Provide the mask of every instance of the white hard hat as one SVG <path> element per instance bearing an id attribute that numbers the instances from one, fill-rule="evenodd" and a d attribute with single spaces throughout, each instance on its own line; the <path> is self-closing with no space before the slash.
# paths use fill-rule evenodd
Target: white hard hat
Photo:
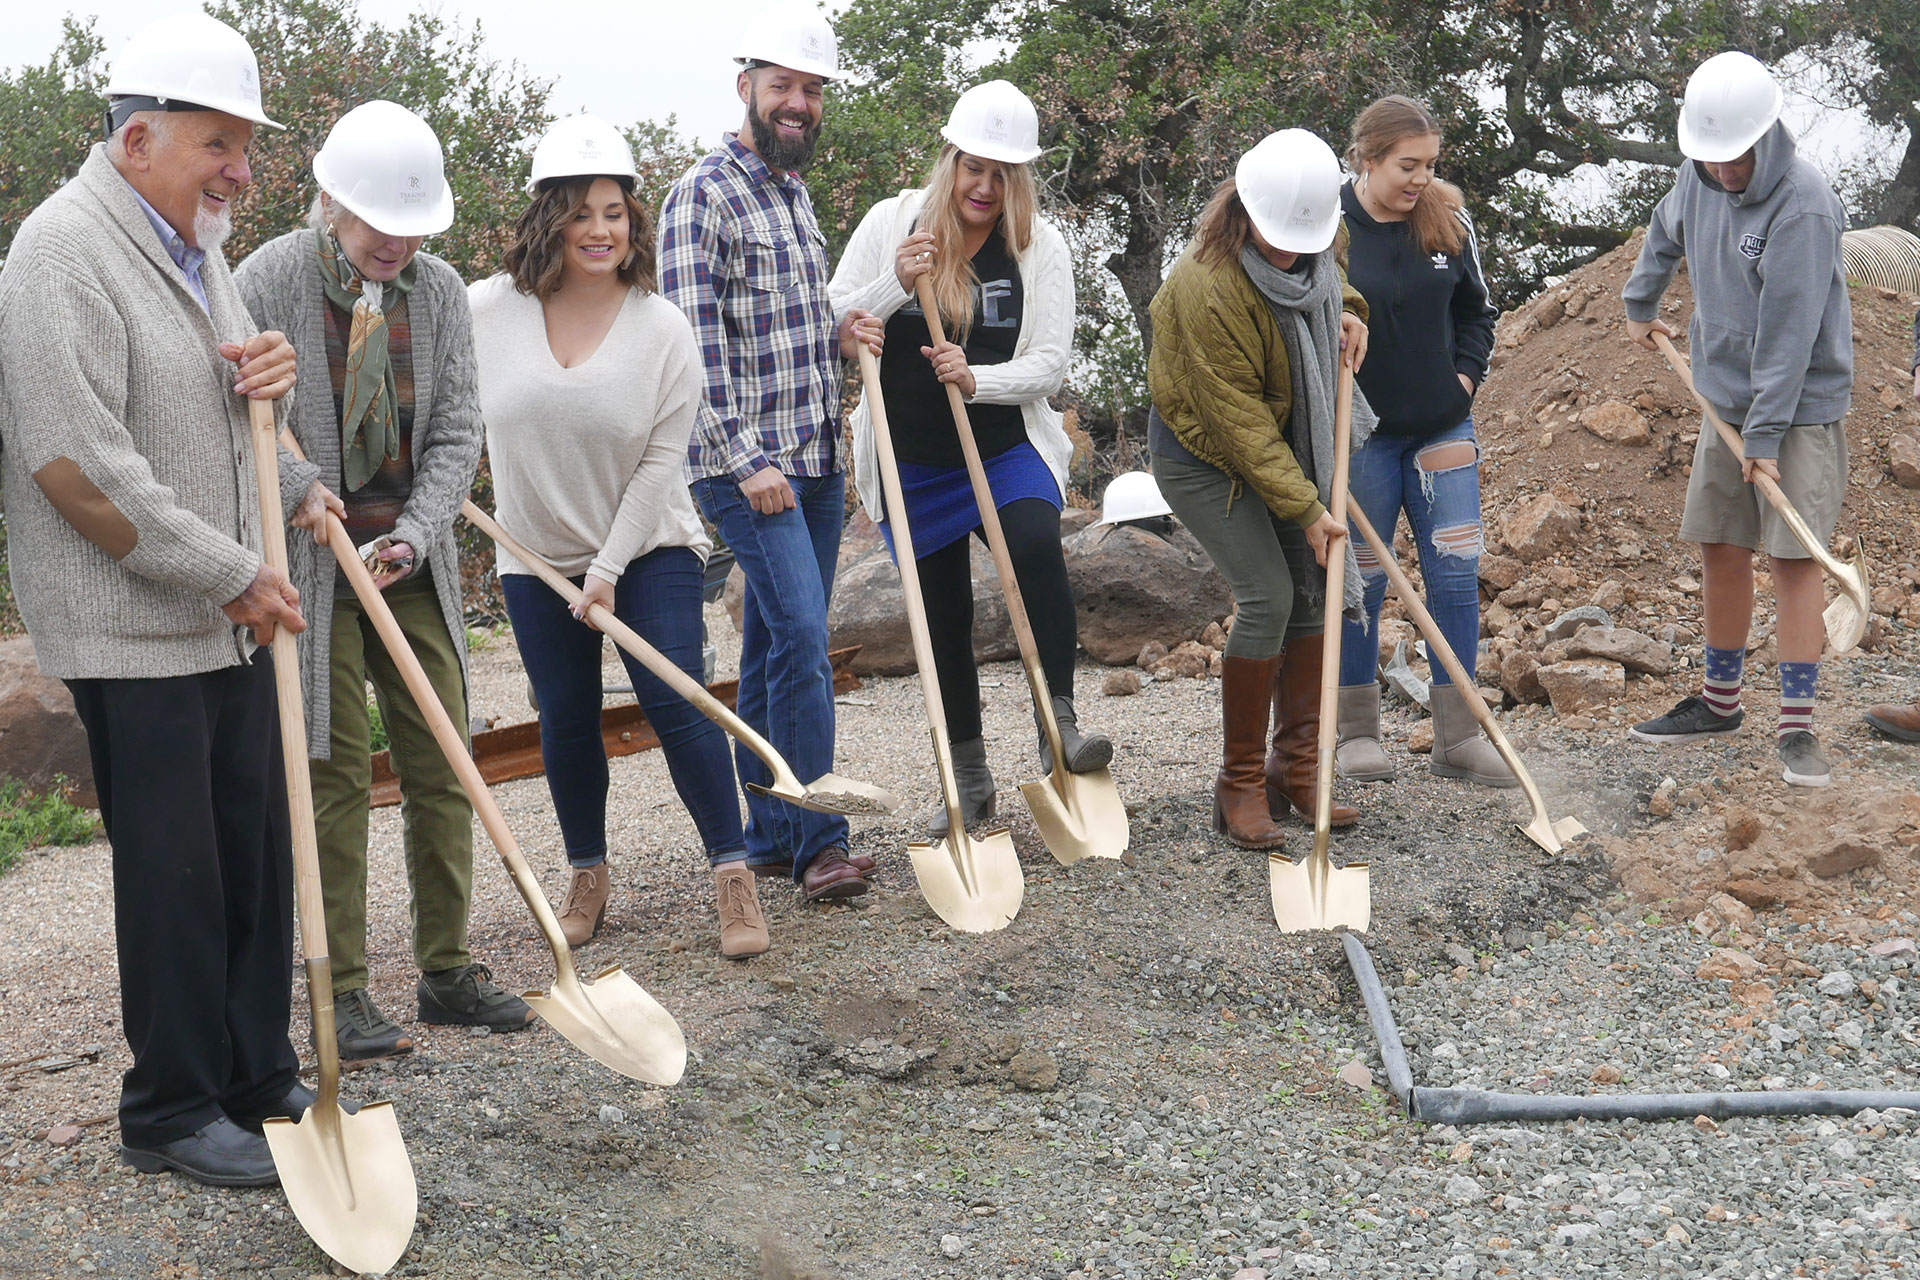
<path id="1" fill-rule="evenodd" d="M 1339 163 L 1330 147 L 1312 132 L 1295 128 L 1270 134 L 1241 157 L 1235 175 L 1239 196 L 1260 236 L 1274 248 L 1284 252 L 1307 254 L 1322 252 L 1333 242 L 1341 215 Z"/>
<path id="2" fill-rule="evenodd" d="M 1101 523 L 1106 524 L 1170 515 L 1172 510 L 1165 501 L 1153 476 L 1146 471 L 1133 471 L 1114 476 L 1103 494 Z"/>
<path id="3" fill-rule="evenodd" d="M 263 114 L 258 64 L 254 53 L 240 32 L 200 11 L 188 11 L 154 20 L 133 36 L 114 61 L 105 88 L 107 98 L 130 100 L 115 104 L 111 115 L 116 125 L 136 110 L 200 108 L 223 112 L 279 130 L 285 127 Z"/>
<path id="4" fill-rule="evenodd" d="M 1010 164 L 1025 164 L 1040 155 L 1038 114 L 1032 102 L 1021 90 L 1006 80 L 994 80 L 969 88 L 957 101 L 940 135 L 964 153 Z"/>
<path id="5" fill-rule="evenodd" d="M 440 143 L 432 128 L 413 112 L 391 101 L 373 100 L 352 109 L 335 122 L 311 167 L 321 189 L 374 229 L 388 235 L 404 237 L 433 235 L 446 230 L 454 220 L 454 197 L 444 175 L 444 159 Z"/>
<path id="6" fill-rule="evenodd" d="M 838 76 L 837 41 L 832 27 L 825 16 L 809 3 L 783 3 L 762 11 L 748 24 L 739 43 L 735 61 L 743 65 L 768 64 L 832 79 Z"/>
<path id="7" fill-rule="evenodd" d="M 1779 118 L 1783 101 L 1783 91 L 1764 65 L 1745 52 L 1728 51 L 1708 59 L 1690 76 L 1680 112 L 1677 130 L 1680 149 L 1689 159 L 1711 163 L 1733 162 L 1750 150 Z"/>
<path id="8" fill-rule="evenodd" d="M 606 176 L 636 184 L 639 177 L 630 144 L 614 126 L 593 114 L 581 114 L 556 121 L 539 140 L 533 152 L 531 172 L 525 190 L 531 195 L 545 179 L 588 176 Z"/>

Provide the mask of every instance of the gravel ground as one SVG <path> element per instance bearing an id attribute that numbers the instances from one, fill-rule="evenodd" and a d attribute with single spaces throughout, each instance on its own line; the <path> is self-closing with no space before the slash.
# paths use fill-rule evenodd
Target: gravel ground
<path id="1" fill-rule="evenodd" d="M 856 845 L 881 857 L 880 890 L 848 906 L 803 910 L 784 887 L 762 886 L 775 950 L 743 965 L 718 958 L 708 877 L 657 752 L 614 761 L 615 906 L 582 967 L 621 964 L 680 1019 L 693 1053 L 684 1083 L 664 1091 L 614 1077 L 543 1028 L 505 1038 L 423 1027 L 415 1054 L 350 1073 L 349 1095 L 394 1102 L 420 1181 L 420 1224 L 396 1274 L 460 1279 L 744 1276 L 986 1280 L 1404 1275 L 1852 1276 L 1893 1274 L 1920 1258 L 1909 1227 L 1920 1179 L 1920 1127 L 1913 1116 L 1449 1130 L 1406 1124 L 1381 1086 L 1349 1083 L 1378 1058 L 1337 942 L 1273 929 L 1262 855 L 1233 850 L 1208 829 L 1219 694 L 1211 681 L 1150 683 L 1134 698 L 1101 698 L 1099 667 L 1082 670 L 1083 718 L 1116 737 L 1118 778 L 1134 811 L 1132 860 L 1056 867 L 1010 788 L 1035 772 L 1020 672 L 989 668 L 987 725 L 1028 893 L 1012 927 L 983 937 L 953 934 L 920 901 L 901 847 L 934 799 L 916 683 L 875 679 L 841 705 L 841 772 L 901 788 L 917 818 L 857 824 Z M 1525 803 L 1433 779 L 1404 754 L 1400 781 L 1357 792 L 1366 817 L 1335 849 L 1373 866 L 1373 947 L 1421 1082 L 1549 1091 L 1920 1086 L 1912 903 L 1868 875 L 1850 913 L 1764 912 L 1743 938 L 1707 937 L 1617 893 L 1594 840 L 1548 857 L 1511 830 Z M 115 1012 L 108 852 L 101 844 L 31 856 L 0 892 L 0 1276 L 307 1277 L 331 1272 L 274 1192 L 214 1192 L 119 1167 L 111 1115 L 126 1055 Z M 1509 721 L 1557 816 L 1572 813 L 1612 840 L 1642 838 L 1647 794 L 1665 776 L 1724 767 L 1717 758 L 1623 752 L 1613 724 L 1531 715 Z M 374 814 L 374 998 L 396 1018 L 413 1012 L 397 809 Z M 504 877 L 482 866 L 473 917 L 473 948 L 509 987 L 544 986 L 551 963 Z M 543 780 L 530 778 L 495 792 L 550 894 L 565 880 Z M 527 714 L 510 638 L 477 654 L 474 713 L 517 721 Z M 1914 789 L 1911 758 L 1856 749 L 1836 759 L 1891 794 Z M 1753 951 L 1761 972 L 1745 983 L 1695 978 L 1712 947 L 1732 940 Z M 1906 672 L 1885 671 L 1847 694 L 1871 701 Z M 89 1121 L 75 1146 L 51 1145 L 49 1127 Z"/>

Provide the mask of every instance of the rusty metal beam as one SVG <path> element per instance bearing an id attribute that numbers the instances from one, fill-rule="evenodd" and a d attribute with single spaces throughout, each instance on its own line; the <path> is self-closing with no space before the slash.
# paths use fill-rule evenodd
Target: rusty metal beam
<path id="1" fill-rule="evenodd" d="M 538 720 L 489 730 L 473 736 L 471 748 L 483 778 L 489 785 L 539 775 L 545 771 L 540 749 Z M 629 755 L 659 747 L 659 738 L 636 703 L 604 708 L 602 716 L 602 736 L 608 758 Z M 387 751 L 372 756 L 371 807 L 384 807 L 400 803 L 400 787 Z M 829 652 L 836 695 L 860 688 L 863 682 L 847 668 L 860 646 L 853 646 Z M 708 685 L 710 692 L 730 709 L 737 705 L 737 680 Z"/>

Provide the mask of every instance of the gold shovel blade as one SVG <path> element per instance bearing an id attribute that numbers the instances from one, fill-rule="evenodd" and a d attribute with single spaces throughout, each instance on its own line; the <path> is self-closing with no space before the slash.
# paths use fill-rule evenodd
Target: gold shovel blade
<path id="1" fill-rule="evenodd" d="M 833 773 L 827 773 L 808 784 L 799 792 L 788 791 L 777 782 L 770 786 L 751 782 L 744 784 L 747 790 L 782 800 L 808 810 L 851 817 L 892 815 L 904 804 L 899 796 L 883 788 Z"/>
<path id="2" fill-rule="evenodd" d="M 1282 932 L 1290 933 L 1345 928 L 1357 933 L 1366 932 L 1370 922 L 1370 872 L 1366 863 L 1351 863 L 1344 867 L 1334 867 L 1323 851 L 1314 853 L 1297 865 L 1277 850 L 1269 855 L 1270 893 L 1275 920 Z"/>
<path id="3" fill-rule="evenodd" d="M 667 1086 L 677 1083 L 684 1073 L 687 1054 L 684 1036 L 675 1018 L 618 965 L 602 970 L 589 981 L 561 980 L 548 992 L 528 992 L 522 997 L 545 1021 L 583 1052 L 613 1071 L 639 1081 Z"/>
<path id="4" fill-rule="evenodd" d="M 1862 603 L 1870 600 L 1867 562 L 1863 550 L 1856 545 L 1853 558 L 1835 578 L 1842 591 L 1823 610 L 1823 622 L 1829 645 L 1836 654 L 1848 652 L 1857 647 L 1864 637 L 1869 622 L 1869 606 Z"/>
<path id="5" fill-rule="evenodd" d="M 1563 852 L 1564 843 L 1588 833 L 1588 829 L 1572 817 L 1549 821 L 1543 814 L 1526 824 L 1515 824 L 1526 836 L 1545 851 L 1556 854 Z"/>
<path id="6" fill-rule="evenodd" d="M 1057 786 L 1052 776 L 1019 787 L 1048 850 L 1059 864 L 1070 866 L 1086 858 L 1120 859 L 1130 844 L 1130 822 L 1110 772 L 1103 768 L 1082 773 L 1062 773 Z"/>
<path id="7" fill-rule="evenodd" d="M 384 1275 L 404 1254 L 413 1233 L 417 1211 L 417 1189 L 412 1166 L 391 1103 L 376 1101 L 349 1115 L 336 1105 L 311 1107 L 299 1122 L 283 1118 L 267 1119 L 263 1129 L 289 1205 L 302 1227 L 321 1250 L 354 1273 Z"/>
<path id="8" fill-rule="evenodd" d="M 911 841 L 907 848 L 923 897 L 941 919 L 960 932 L 981 933 L 996 931 L 1009 925 L 1020 909 L 1024 894 L 1024 878 L 1009 831 L 998 829 L 975 835 L 960 831 L 937 842 Z"/>

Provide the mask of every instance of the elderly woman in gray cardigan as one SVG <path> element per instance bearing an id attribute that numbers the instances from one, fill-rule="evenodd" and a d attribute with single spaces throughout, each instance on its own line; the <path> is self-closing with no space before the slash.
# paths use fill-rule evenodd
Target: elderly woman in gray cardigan
<path id="1" fill-rule="evenodd" d="M 306 375 L 288 421 L 307 458 L 289 481 L 320 480 L 346 503 L 345 528 L 357 548 L 378 548 L 376 583 L 455 724 L 466 725 L 465 632 L 453 521 L 476 473 L 481 436 L 469 307 L 463 283 L 448 263 L 419 251 L 424 237 L 450 226 L 453 208 L 438 140 L 423 120 L 395 104 L 375 100 L 341 117 L 312 163 L 320 189 L 309 227 L 277 238 L 248 257 L 235 278 L 256 322 L 288 333 Z M 370 1000 L 365 950 L 370 718 L 363 687 L 371 678 L 400 785 L 421 1021 L 518 1029 L 534 1016 L 523 1001 L 499 989 L 467 950 L 467 922 L 472 890 L 472 809 L 372 624 L 325 547 L 290 539 L 291 570 L 311 622 L 300 643 L 315 809 L 341 1057 L 364 1058 L 409 1051 L 412 1039 Z"/>

